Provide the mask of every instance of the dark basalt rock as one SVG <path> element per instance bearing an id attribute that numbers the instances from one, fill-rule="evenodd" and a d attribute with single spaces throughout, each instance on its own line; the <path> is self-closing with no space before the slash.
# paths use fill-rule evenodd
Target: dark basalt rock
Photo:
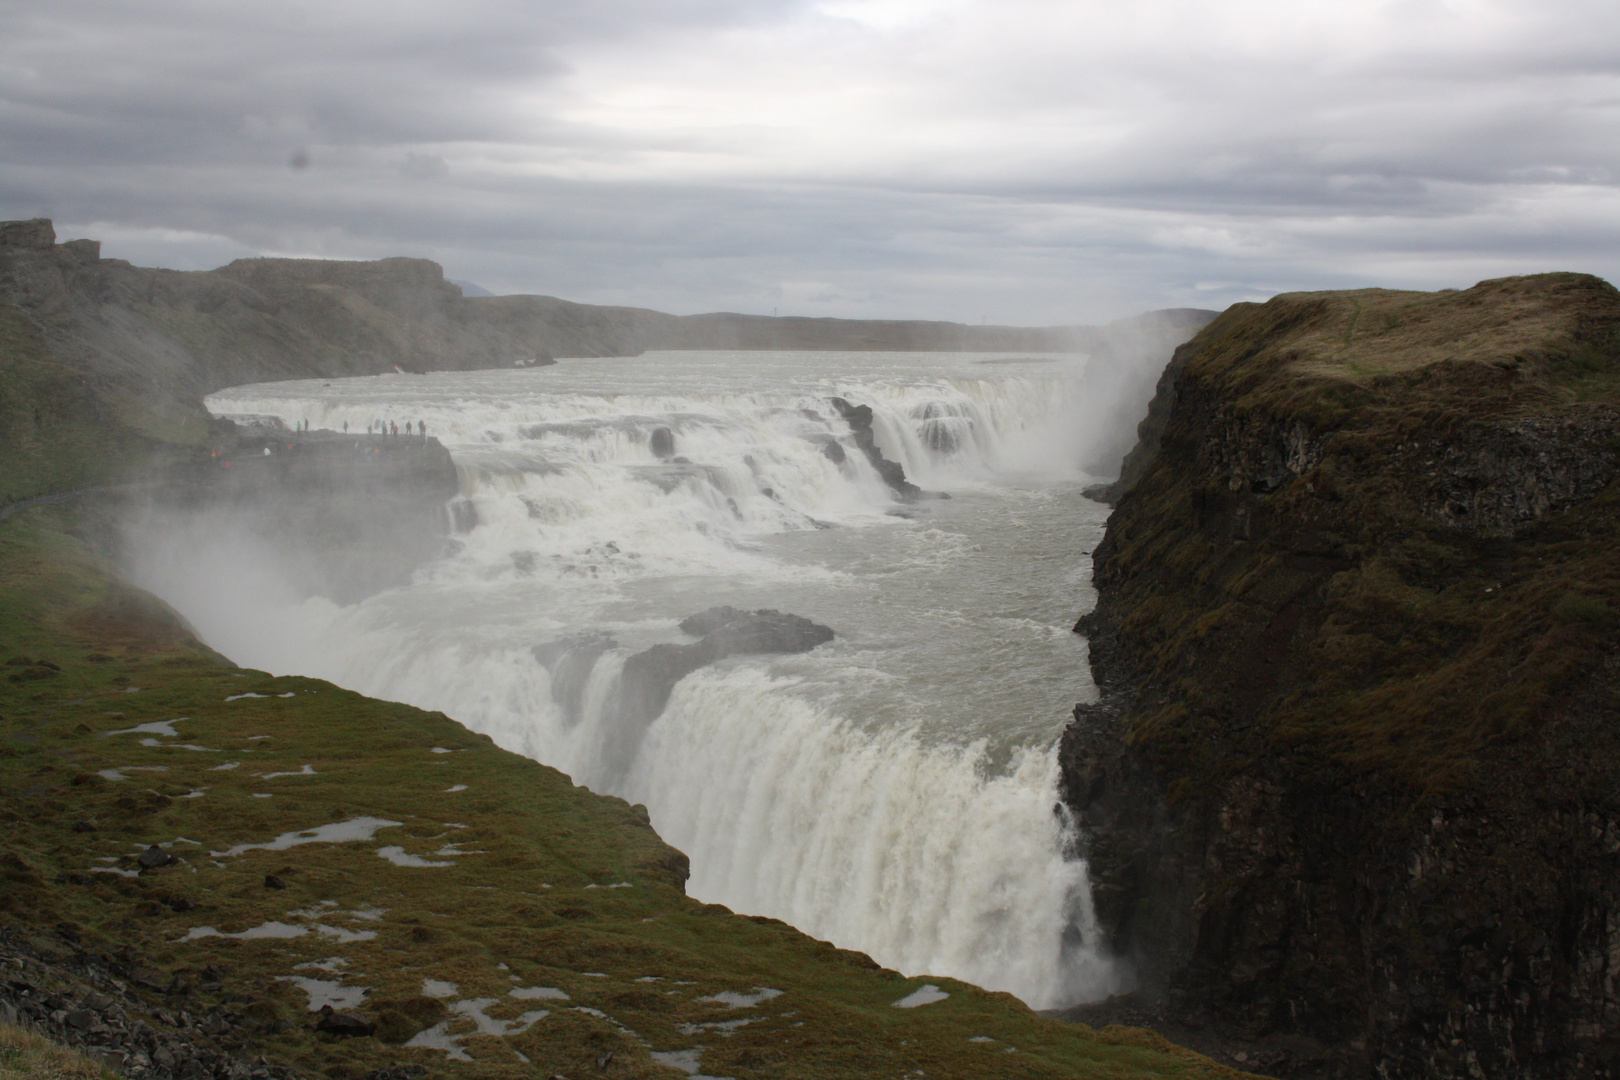
<path id="1" fill-rule="evenodd" d="M 173 856 L 159 846 L 153 845 L 140 855 L 137 861 L 143 871 L 155 870 L 177 861 Z"/>
<path id="2" fill-rule="evenodd" d="M 616 646 L 615 640 L 608 634 L 587 632 L 533 647 L 534 657 L 550 671 L 552 696 L 570 723 L 576 723 L 582 718 L 581 707 L 591 671 L 603 653 Z"/>
<path id="3" fill-rule="evenodd" d="M 180 1077 L 225 1080 L 296 1080 L 293 1069 L 258 1057 L 255 1061 L 224 1050 L 216 1041 L 238 1043 L 249 1030 L 273 1035 L 282 1027 L 258 1025 L 218 1004 L 201 1013 L 186 1012 L 182 1005 L 155 1009 L 133 991 L 161 989 L 160 976 L 136 966 L 138 958 L 127 945 L 112 956 L 76 952 L 70 959 L 38 946 L 26 929 L 0 925 L 0 968 L 8 973 L 0 982 L 0 1022 L 23 1027 L 93 1057 L 117 1074 L 136 1080 L 175 1080 Z M 210 968 L 207 973 L 229 974 L 224 968 Z"/>
<path id="4" fill-rule="evenodd" d="M 1398 315 L 1327 293 L 1236 307 L 1180 353 L 1180 376 L 1163 381 L 1134 481 L 1121 493 L 1093 565 L 1099 608 L 1081 621 L 1102 701 L 1078 707 L 1059 748 L 1064 795 L 1081 828 L 1099 922 L 1169 1032 L 1191 1029 L 1297 1053 L 1248 1059 L 1279 1076 L 1444 1080 L 1483 1076 L 1536 1080 L 1620 1077 L 1620 997 L 1611 973 L 1620 950 L 1620 678 L 1615 561 L 1620 447 L 1614 393 L 1579 401 L 1554 378 L 1562 349 L 1596 371 L 1620 370 L 1620 293 L 1591 277 L 1550 275 L 1488 283 L 1451 296 L 1403 294 Z M 1393 371 L 1376 379 L 1298 376 L 1297 337 L 1327 325 L 1347 346 L 1354 312 L 1362 330 L 1431 351 L 1412 361 L 1392 344 L 1382 355 Z M 1490 353 L 1505 336 L 1484 331 L 1493 317 L 1521 327 L 1511 355 Z M 1540 344 L 1522 327 L 1538 320 L 1550 330 Z"/>
<path id="5" fill-rule="evenodd" d="M 317 1031 L 343 1038 L 366 1037 L 372 1035 L 376 1029 L 376 1023 L 357 1013 L 333 1011 L 329 1005 L 322 1008 L 322 1018 L 314 1025 Z"/>
<path id="6" fill-rule="evenodd" d="M 657 644 L 626 659 L 613 697 L 606 707 L 606 721 L 611 733 L 607 748 L 609 763 L 615 769 L 626 770 L 632 762 L 642 734 L 664 709 L 676 683 L 690 673 L 729 656 L 805 652 L 833 639 L 835 632 L 806 618 L 769 609 L 746 611 L 730 607 L 716 607 L 690 617 L 680 623 L 681 630 L 700 639 L 687 644 Z"/>
<path id="7" fill-rule="evenodd" d="M 626 660 L 620 683 L 622 714 L 648 723 L 661 712 L 676 682 L 697 669 L 732 655 L 805 652 L 834 638 L 833 631 L 808 619 L 770 609 L 748 612 L 729 607 L 716 607 L 682 621 L 681 630 L 701 639 L 691 644 L 658 644 Z"/>
<path id="8" fill-rule="evenodd" d="M 663 460 L 673 457 L 675 453 L 675 436 L 669 427 L 660 426 L 653 429 L 649 439 L 649 448 L 654 457 Z"/>
<path id="9" fill-rule="evenodd" d="M 857 406 L 840 397 L 833 397 L 829 401 L 850 427 L 855 443 L 884 481 L 901 501 L 913 501 L 923 496 L 921 489 L 907 480 L 902 466 L 884 457 L 876 444 L 872 429 L 873 415 L 871 407 L 866 405 Z"/>

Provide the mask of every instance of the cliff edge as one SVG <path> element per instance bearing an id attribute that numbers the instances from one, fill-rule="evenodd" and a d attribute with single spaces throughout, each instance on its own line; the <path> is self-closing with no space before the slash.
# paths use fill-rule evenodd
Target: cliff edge
<path id="1" fill-rule="evenodd" d="M 1099 606 L 1082 621 L 1102 702 L 1078 707 L 1061 749 L 1066 796 L 1087 834 L 1098 912 L 1117 950 L 1136 964 L 1144 998 L 1170 1026 L 1219 1028 L 1277 1051 L 1258 1064 L 1277 1075 L 1415 1077 L 1609 1077 L 1620 1071 L 1620 556 L 1620 292 L 1592 276 L 1549 273 L 1434 294 L 1377 290 L 1289 295 L 1229 309 L 1180 350 L 1154 405 L 1159 437 L 1144 441 L 1094 561 Z"/>

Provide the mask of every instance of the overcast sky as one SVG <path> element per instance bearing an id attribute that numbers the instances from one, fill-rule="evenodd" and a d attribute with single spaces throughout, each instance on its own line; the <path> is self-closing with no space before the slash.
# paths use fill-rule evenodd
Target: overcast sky
<path id="1" fill-rule="evenodd" d="M 1163 306 L 1219 307 L 1288 290 L 1373 285 L 1435 289 L 1513 273 L 1568 269 L 1620 276 L 1620 4 L 1612 0 L 1135 0 L 532 0 L 233 2 L 226 0 L 0 0 L 0 218 L 52 216 L 60 237 L 99 237 L 108 256 L 191 270 L 254 254 L 352 258 L 418 254 L 496 292 L 531 292 L 689 313 L 709 310 L 1041 324 L 1096 321 Z"/>

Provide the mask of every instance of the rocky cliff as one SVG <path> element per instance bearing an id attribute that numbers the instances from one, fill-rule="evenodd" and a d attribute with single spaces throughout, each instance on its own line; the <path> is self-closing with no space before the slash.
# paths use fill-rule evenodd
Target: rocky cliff
<path id="1" fill-rule="evenodd" d="M 1467 291 L 1301 293 L 1231 308 L 1181 349 L 1167 378 L 1094 563 L 1100 603 L 1083 621 L 1102 702 L 1078 707 L 1061 749 L 1067 799 L 1087 833 L 1098 910 L 1116 949 L 1137 967 L 1143 1001 L 1170 1027 L 1215 1029 L 1277 1051 L 1264 1059 L 1278 1075 L 1413 1077 L 1608 1077 L 1620 1071 L 1620 489 L 1620 292 L 1591 276 L 1560 274 L 1485 282 Z"/>

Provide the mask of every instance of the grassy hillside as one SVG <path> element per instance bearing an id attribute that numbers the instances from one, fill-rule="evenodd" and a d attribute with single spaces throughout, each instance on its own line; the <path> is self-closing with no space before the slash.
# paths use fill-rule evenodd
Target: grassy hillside
<path id="1" fill-rule="evenodd" d="M 31 321 L 11 305 L 0 300 L 0 505 L 59 491 L 121 481 L 206 440 L 209 430 L 208 418 L 199 405 L 170 400 L 153 407 L 132 392 L 95 379 L 52 353 Z"/>
<path id="2" fill-rule="evenodd" d="M 392 1064 L 420 1063 L 445 1076 L 598 1075 L 610 1051 L 609 1075 L 677 1077 L 692 1069 L 738 1077 L 1215 1077 L 1230 1073 L 1141 1031 L 1089 1029 L 1040 1018 L 1014 999 L 943 978 L 907 978 L 768 919 L 745 918 L 683 896 L 684 858 L 657 839 L 641 808 L 585 791 L 554 770 L 499 749 L 441 715 L 365 698 L 322 682 L 236 669 L 198 644 L 162 603 L 119 583 L 71 533 L 75 520 L 36 509 L 0 525 L 0 821 L 5 822 L 0 920 L 24 925 L 40 949 L 107 956 L 150 1001 L 155 1019 L 222 1006 L 223 1033 L 210 1039 L 332 1078 L 357 1078 Z M 377 1032 L 348 1040 L 316 1032 L 306 978 L 342 985 Z M 265 849 L 276 837 L 360 820 L 352 838 Z M 894 1005 L 928 984 L 950 996 L 912 1009 Z M 137 858 L 154 844 L 178 861 L 144 871 Z M 401 1045 L 425 1032 L 437 1049 Z"/>

